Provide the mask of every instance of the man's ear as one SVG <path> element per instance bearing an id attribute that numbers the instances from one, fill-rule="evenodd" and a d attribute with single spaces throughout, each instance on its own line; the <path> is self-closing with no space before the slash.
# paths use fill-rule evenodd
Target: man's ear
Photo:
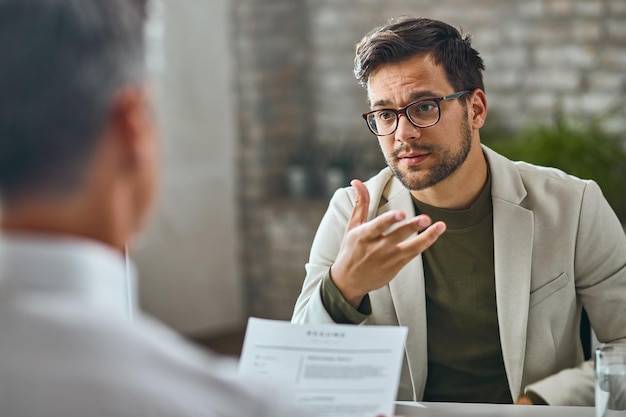
<path id="1" fill-rule="evenodd" d="M 109 123 L 109 130 L 113 135 L 116 144 L 124 155 L 123 162 L 134 165 L 143 157 L 146 150 L 153 146 L 153 137 L 155 133 L 154 119 L 148 89 L 145 85 L 140 84 L 126 87 L 115 94 L 112 104 Z"/>
<path id="2" fill-rule="evenodd" d="M 487 102 L 485 92 L 481 89 L 476 89 L 471 93 L 470 98 L 470 104 L 469 109 L 471 121 L 471 124 L 474 129 L 480 129 L 485 123 L 486 118 L 487 114 Z"/>

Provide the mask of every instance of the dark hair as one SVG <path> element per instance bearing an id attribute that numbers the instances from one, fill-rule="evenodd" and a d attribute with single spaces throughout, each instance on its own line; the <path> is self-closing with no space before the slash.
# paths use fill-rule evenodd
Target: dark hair
<path id="1" fill-rule="evenodd" d="M 140 82 L 145 75 L 143 16 L 145 12 L 145 0 L 0 0 L 0 121 L 0 195 L 8 206 L 28 196 L 53 195 L 71 192 L 81 185 L 109 113 L 114 94 L 125 85 Z"/>
<path id="2" fill-rule="evenodd" d="M 461 33 L 452 26 L 444 22 L 423 18 L 400 17 L 392 19 L 385 25 L 375 29 L 365 36 L 357 45 L 354 66 L 354 74 L 361 85 L 367 88 L 367 82 L 373 71 L 382 65 L 390 63 L 398 63 L 417 55 L 430 54 L 434 59 L 435 63 L 442 65 L 445 71 L 448 81 L 456 91 L 480 89 L 484 89 L 482 74 L 484 63 L 478 52 L 471 45 L 471 36 Z"/>

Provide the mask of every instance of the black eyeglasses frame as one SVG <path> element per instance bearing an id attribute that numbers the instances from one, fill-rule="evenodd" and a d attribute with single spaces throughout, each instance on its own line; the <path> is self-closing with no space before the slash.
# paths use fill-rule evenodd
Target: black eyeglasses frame
<path id="1" fill-rule="evenodd" d="M 443 101 L 457 99 L 466 94 L 470 94 L 472 90 L 465 90 L 442 97 L 431 98 L 418 100 L 408 104 L 402 108 L 398 109 L 379 109 L 364 113 L 362 115 L 370 131 L 377 136 L 387 136 L 393 134 L 397 130 L 399 123 L 399 117 L 402 113 L 412 125 L 419 128 L 425 128 L 433 126 L 438 123 L 441 117 L 441 112 L 440 103 Z M 420 102 L 427 102 L 430 101 L 435 102 L 437 106 L 437 111 L 438 115 L 436 120 L 432 123 L 421 125 L 412 120 L 407 111 L 408 108 Z M 377 133 L 372 127 L 369 122 L 368 119 L 371 115 L 383 111 L 389 111 L 394 113 L 396 117 L 396 123 L 394 128 L 390 133 L 382 134 Z"/>

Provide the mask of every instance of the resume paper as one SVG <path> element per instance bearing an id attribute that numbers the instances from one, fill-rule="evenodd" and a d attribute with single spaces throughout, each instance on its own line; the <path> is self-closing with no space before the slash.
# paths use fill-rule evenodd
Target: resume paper
<path id="1" fill-rule="evenodd" d="M 366 326 L 331 324 L 294 324 L 284 321 L 249 318 L 239 368 L 240 373 L 256 379 L 266 379 L 291 391 L 293 404 L 307 413 L 320 417 L 372 417 L 382 414 L 393 417 L 407 332 L 407 327 L 389 326 Z"/>

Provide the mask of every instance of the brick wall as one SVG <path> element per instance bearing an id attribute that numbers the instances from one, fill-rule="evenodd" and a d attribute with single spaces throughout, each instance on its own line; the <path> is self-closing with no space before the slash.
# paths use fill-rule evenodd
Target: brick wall
<path id="1" fill-rule="evenodd" d="M 369 134 L 360 116 L 367 109 L 365 91 L 353 80 L 352 67 L 354 45 L 363 35 L 395 15 L 419 15 L 443 20 L 473 34 L 473 43 L 486 63 L 485 82 L 490 110 L 490 123 L 504 128 L 517 128 L 532 122 L 549 120 L 558 110 L 577 117 L 605 115 L 607 127 L 626 129 L 626 0 L 234 0 L 232 4 L 233 44 L 237 71 L 235 75 L 238 105 L 241 256 L 250 315 L 288 319 L 301 285 L 311 240 L 328 201 L 327 177 L 333 177 L 333 183 L 346 184 L 350 177 L 365 178 L 384 165 L 373 136 Z M 307 191 L 304 195 L 289 189 L 295 165 L 304 167 L 309 179 Z M 327 170 L 337 164 L 341 170 Z"/>

